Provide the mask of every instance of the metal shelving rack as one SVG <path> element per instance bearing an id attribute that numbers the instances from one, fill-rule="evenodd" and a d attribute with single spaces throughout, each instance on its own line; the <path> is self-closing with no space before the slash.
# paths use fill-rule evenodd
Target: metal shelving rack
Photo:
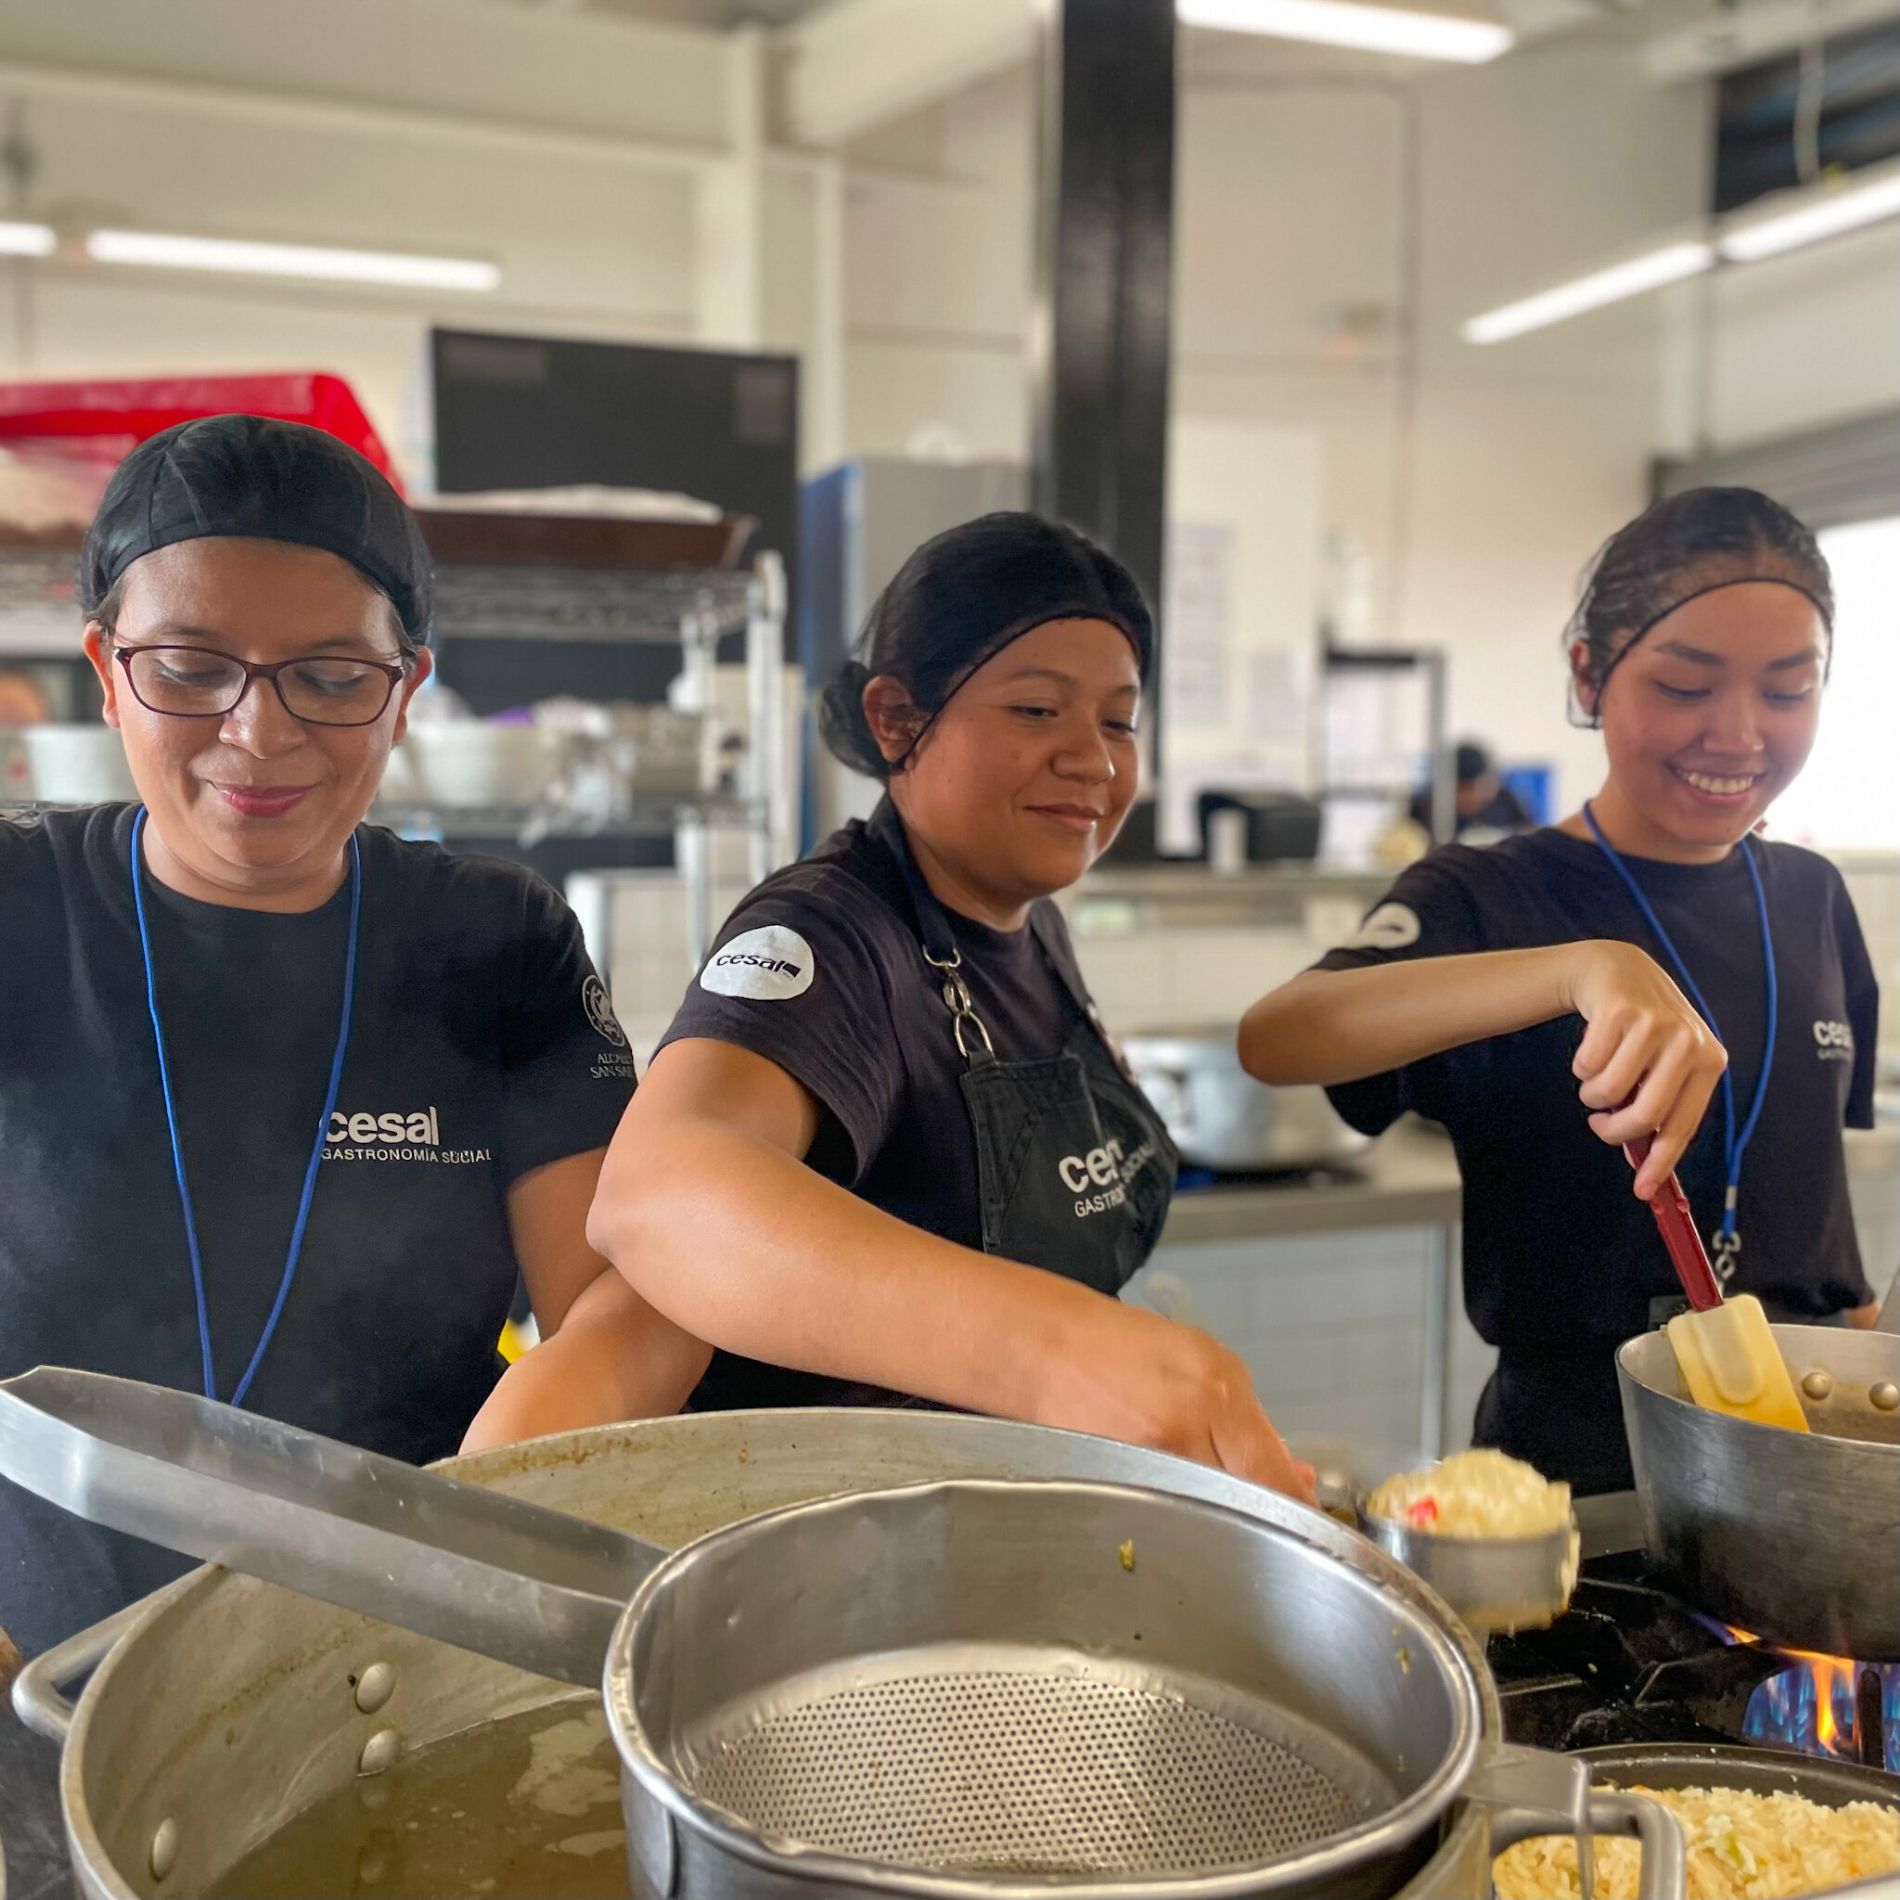
<path id="1" fill-rule="evenodd" d="M 793 856 L 796 826 L 781 758 L 787 593 L 782 558 L 765 551 L 747 567 L 655 571 L 445 563 L 437 573 L 436 618 L 441 637 L 679 646 L 684 678 L 676 709 L 702 715 L 706 723 L 704 783 L 716 786 L 719 758 L 738 740 L 737 783 L 695 795 L 635 795 L 628 810 L 604 821 L 550 807 L 522 814 L 523 843 L 547 836 L 675 835 L 678 867 L 686 881 L 695 958 L 710 944 L 715 927 L 710 832 L 739 827 L 748 833 L 750 874 L 755 883 Z M 714 670 L 720 643 L 743 634 L 747 689 L 746 730 L 735 734 L 722 729 L 714 693 Z M 398 814 L 452 834 L 511 828 L 505 814 L 410 810 Z"/>
<path id="2" fill-rule="evenodd" d="M 685 673 L 677 710 L 702 714 L 706 728 L 702 793 L 632 793 L 604 814 L 549 800 L 530 806 L 478 810 L 417 802 L 378 804 L 377 821 L 443 836 L 512 835 L 525 846 L 550 837 L 675 836 L 680 871 L 687 883 L 696 954 L 710 943 L 714 927 L 710 834 L 717 829 L 744 829 L 754 882 L 793 856 L 797 829 L 783 759 L 786 596 L 783 562 L 768 551 L 743 568 L 655 570 L 443 563 L 437 574 L 437 630 L 444 640 L 495 639 L 678 645 Z M 72 600 L 74 549 L 0 549 L 0 657 L 71 659 L 78 646 L 78 614 Z M 721 641 L 742 634 L 747 682 L 746 730 L 723 730 L 714 694 L 714 670 Z M 735 750 L 734 783 L 721 785 L 719 760 Z"/>
<path id="3" fill-rule="evenodd" d="M 1328 745 L 1326 687 L 1334 680 L 1354 676 L 1422 677 L 1424 684 L 1424 729 L 1415 752 L 1430 764 L 1432 829 L 1434 843 L 1451 839 L 1455 821 L 1455 776 L 1453 759 L 1446 746 L 1448 671 L 1446 655 L 1437 649 L 1328 647 L 1322 653 L 1322 688 L 1316 748 L 1319 784 L 1315 795 L 1322 799 L 1349 799 L 1404 806 L 1417 789 L 1416 781 L 1373 780 L 1355 776 L 1339 777 Z"/>

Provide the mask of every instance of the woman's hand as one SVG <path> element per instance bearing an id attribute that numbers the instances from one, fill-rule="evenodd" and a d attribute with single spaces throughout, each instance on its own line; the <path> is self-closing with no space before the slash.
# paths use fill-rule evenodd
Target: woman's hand
<path id="1" fill-rule="evenodd" d="M 1572 1065 L 1593 1131 L 1604 1141 L 1618 1146 L 1643 1135 L 1653 1135 L 1651 1150 L 1636 1178 L 1637 1197 L 1648 1201 L 1675 1169 L 1697 1129 L 1727 1065 L 1726 1053 L 1695 1008 L 1663 969 L 1637 946 L 1615 939 L 1583 941 L 1572 946 L 1567 986 L 1570 1004 L 1588 1025 Z"/>
<path id="2" fill-rule="evenodd" d="M 1088 1301 L 1073 1334 L 1048 1356 L 1044 1391 L 1033 1422 L 1119 1439 L 1191 1458 L 1313 1504 L 1313 1467 L 1293 1460 L 1256 1396 L 1245 1362 L 1210 1335 L 1131 1305 L 1099 1298 Z"/>

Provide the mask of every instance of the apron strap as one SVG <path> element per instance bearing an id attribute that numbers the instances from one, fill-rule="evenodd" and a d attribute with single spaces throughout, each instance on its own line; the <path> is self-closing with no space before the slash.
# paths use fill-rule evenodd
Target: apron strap
<path id="1" fill-rule="evenodd" d="M 895 858 L 905 879 L 923 959 L 940 978 L 940 993 L 951 1016 L 958 1050 L 973 1069 L 996 1061 L 992 1038 L 974 1008 L 974 1001 L 961 969 L 962 960 L 946 913 L 916 864 L 896 809 L 887 794 L 867 823 L 867 829 Z"/>
<path id="2" fill-rule="evenodd" d="M 961 958 L 947 914 L 918 867 L 897 811 L 887 794 L 866 825 L 898 862 L 909 894 L 923 958 L 941 978 L 941 995 L 952 1017 L 958 1050 L 974 1068 L 997 1060 L 991 1037 L 974 1008 L 973 998 L 961 971 Z M 1128 1072 L 1105 1029 L 1093 1000 L 1057 949 L 1043 913 L 1032 904 L 1027 925 L 1047 965 L 1124 1076 Z"/>

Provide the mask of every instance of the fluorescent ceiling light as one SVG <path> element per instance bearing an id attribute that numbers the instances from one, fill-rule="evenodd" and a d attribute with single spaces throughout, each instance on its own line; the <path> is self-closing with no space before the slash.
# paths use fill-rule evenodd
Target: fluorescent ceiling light
<path id="1" fill-rule="evenodd" d="M 1514 35 L 1507 26 L 1483 19 L 1348 0 L 1177 0 L 1177 18 L 1186 25 L 1252 33 L 1368 51 L 1477 64 L 1496 58 L 1512 46 Z"/>
<path id="2" fill-rule="evenodd" d="M 1683 240 L 1475 317 L 1462 325 L 1460 335 L 1471 344 L 1489 344 L 1503 341 L 1589 311 L 1688 278 L 1712 267 L 1716 252 L 1708 242 Z"/>
<path id="3" fill-rule="evenodd" d="M 1755 215 L 1743 214 L 1725 230 L 1717 243 L 1724 259 L 1745 264 L 1900 214 L 1900 168 L 1860 182 L 1848 180 L 1787 195 L 1782 210 L 1773 210 L 1773 200 Z"/>
<path id="4" fill-rule="evenodd" d="M 23 222 L 0 221 L 0 254 L 43 257 L 51 255 L 56 248 L 57 241 L 55 232 L 49 226 Z"/>
<path id="5" fill-rule="evenodd" d="M 496 264 L 483 260 L 243 241 L 146 232 L 96 230 L 87 239 L 87 251 L 94 261 L 187 270 L 208 270 L 446 290 L 491 291 L 498 287 L 502 276 Z"/>

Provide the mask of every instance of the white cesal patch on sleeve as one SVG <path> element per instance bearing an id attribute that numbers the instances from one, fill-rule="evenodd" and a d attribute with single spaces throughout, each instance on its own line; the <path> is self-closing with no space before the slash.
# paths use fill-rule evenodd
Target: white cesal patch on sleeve
<path id="1" fill-rule="evenodd" d="M 787 1000 L 803 994 L 812 984 L 816 963 L 811 947 L 800 934 L 786 926 L 769 925 L 737 935 L 713 954 L 700 974 L 700 986 L 711 993 L 754 1000 Z"/>
<path id="2" fill-rule="evenodd" d="M 1417 913 L 1404 904 L 1389 902 L 1379 906 L 1364 921 L 1357 935 L 1342 947 L 1350 949 L 1398 950 L 1409 947 L 1420 939 L 1422 927 Z"/>

